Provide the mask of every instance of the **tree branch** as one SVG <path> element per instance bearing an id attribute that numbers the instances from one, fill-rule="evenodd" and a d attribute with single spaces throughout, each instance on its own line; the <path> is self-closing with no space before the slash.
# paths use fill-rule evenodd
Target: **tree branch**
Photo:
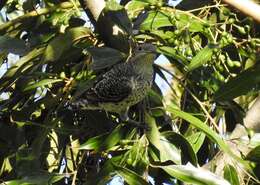
<path id="1" fill-rule="evenodd" d="M 94 26 L 96 26 L 96 22 L 97 22 L 100 15 L 105 6 L 105 1 L 103 0 L 99 0 L 97 4 L 96 0 L 79 0 L 79 1 L 81 5 L 81 6 L 85 12 L 88 16 L 91 22 Z"/>
<path id="2" fill-rule="evenodd" d="M 222 0 L 226 3 L 237 9 L 243 13 L 251 17 L 256 21 L 260 23 L 260 5 L 257 4 L 250 0 Z"/>

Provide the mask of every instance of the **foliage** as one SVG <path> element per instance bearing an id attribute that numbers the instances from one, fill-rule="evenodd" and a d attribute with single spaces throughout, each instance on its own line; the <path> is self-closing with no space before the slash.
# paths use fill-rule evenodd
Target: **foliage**
<path id="1" fill-rule="evenodd" d="M 232 150 L 225 139 L 238 123 L 242 123 L 245 112 L 258 94 L 260 78 L 259 57 L 260 36 L 259 27 L 251 19 L 231 10 L 224 5 L 219 3 L 189 11 L 183 11 L 170 6 L 162 0 L 131 0 L 123 7 L 112 1 L 108 1 L 105 10 L 110 21 L 112 20 L 136 42 L 151 42 L 157 45 L 157 51 L 168 59 L 170 66 L 162 65 L 155 65 L 155 73 L 170 85 L 171 89 L 165 97 L 156 81 L 145 100 L 139 105 L 132 107 L 129 113 L 132 119 L 145 123 L 149 129 L 137 128 L 125 123 L 120 123 L 114 114 L 101 111 L 73 110 L 69 104 L 91 86 L 96 77 L 115 64 L 126 59 L 129 53 L 124 53 L 107 46 L 103 47 L 105 40 L 99 36 L 98 30 L 94 31 L 82 16 L 83 11 L 77 1 L 49 0 L 9 0 L 0 2 L 1 11 L 0 18 L 0 60 L 1 70 L 5 72 L 0 79 L 0 92 L 1 96 L 0 107 L 0 177 L 2 184 L 106 184 L 116 176 L 122 177 L 127 184 L 149 184 L 148 176 L 152 177 L 156 184 L 168 183 L 173 184 L 189 183 L 194 184 L 230 184 L 259 183 L 259 141 L 249 146 L 251 151 L 244 159 Z M 204 170 L 199 167 L 211 161 L 217 166 L 219 161 L 212 161 L 218 151 L 224 151 L 232 160 L 234 164 L 226 164 L 221 177 L 214 174 L 214 169 Z M 238 164 L 243 166 L 248 174 L 240 177 Z M 12 61 L 11 53 L 20 57 L 17 61 Z M 165 72 L 172 76 L 172 81 L 165 76 Z M 244 145 L 238 139 L 236 145 Z"/>

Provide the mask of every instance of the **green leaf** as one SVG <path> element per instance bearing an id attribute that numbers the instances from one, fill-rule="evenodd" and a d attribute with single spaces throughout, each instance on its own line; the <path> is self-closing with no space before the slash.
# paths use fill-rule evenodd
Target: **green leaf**
<path id="1" fill-rule="evenodd" d="M 260 145 L 258 146 L 253 149 L 247 154 L 246 159 L 254 162 L 260 163 Z"/>
<path id="2" fill-rule="evenodd" d="M 180 117 L 185 120 L 192 124 L 195 127 L 201 130 L 212 140 L 220 145 L 220 147 L 224 149 L 225 150 L 227 149 L 229 151 L 228 147 L 221 137 L 215 132 L 210 128 L 203 122 L 197 118 L 188 113 L 182 111 L 177 109 L 170 106 L 166 108 L 169 112 L 173 113 L 174 116 L 176 116 Z"/>
<path id="3" fill-rule="evenodd" d="M 175 147 L 165 136 L 161 135 L 159 131 L 154 118 L 147 114 L 146 113 L 145 119 L 146 117 L 145 121 L 148 125 L 149 126 L 149 130 L 146 135 L 150 143 L 159 151 L 159 155 L 156 157 L 162 162 L 164 162 L 170 160 L 174 162 L 175 163 L 179 164 L 181 163 L 181 159 L 180 150 Z M 158 160 L 156 159 L 154 158 L 154 160 Z"/>
<path id="4" fill-rule="evenodd" d="M 157 50 L 158 52 L 171 57 L 177 60 L 182 62 L 184 64 L 182 65 L 187 65 L 189 63 L 188 59 L 182 56 L 177 54 L 176 51 L 177 50 L 172 47 L 164 46 L 160 47 L 159 46 Z"/>
<path id="5" fill-rule="evenodd" d="M 204 26 L 206 23 L 206 21 L 204 20 L 196 19 L 199 17 L 195 17 L 193 14 L 185 12 L 177 11 L 175 13 L 175 19 L 176 21 L 175 26 L 176 26 L 178 30 L 188 29 L 191 32 L 204 32 Z"/>
<path id="6" fill-rule="evenodd" d="M 239 157 L 233 153 L 229 147 L 222 138 L 207 125 L 203 122 L 197 118 L 188 113 L 182 111 L 177 109 L 170 106 L 169 107 L 168 105 L 167 110 L 175 116 L 179 117 L 187 121 L 192 124 L 192 125 L 205 133 L 209 139 L 218 144 L 221 149 L 239 162 L 244 165 L 247 169 L 251 169 L 247 162 L 243 160 Z"/>
<path id="7" fill-rule="evenodd" d="M 111 148 L 121 141 L 127 134 L 127 133 L 131 131 L 121 124 L 120 123 L 110 134 L 106 134 L 92 138 L 90 139 L 79 147 L 79 149 L 85 149 L 89 150 L 92 149 L 96 151 L 102 151 L 107 150 Z"/>
<path id="8" fill-rule="evenodd" d="M 229 181 L 232 185 L 240 185 L 238 174 L 235 168 L 231 165 L 226 165 L 224 168 L 224 178 Z"/>
<path id="9" fill-rule="evenodd" d="M 34 85 L 30 85 L 24 88 L 23 91 L 26 91 L 38 88 L 39 87 L 43 87 L 43 86 L 59 82 L 64 81 L 61 79 L 45 79 L 43 80 L 42 80 L 33 84 Z"/>
<path id="10" fill-rule="evenodd" d="M 0 36 L 0 52 L 5 52 L 12 53 L 18 55 L 25 55 L 29 50 L 29 49 L 25 43 L 25 41 L 17 38 L 13 38 L 9 36 L 5 35 L 4 36 Z"/>
<path id="11" fill-rule="evenodd" d="M 125 58 L 125 55 L 119 51 L 115 49 L 107 47 L 103 47 L 99 48 L 91 48 L 87 49 L 90 53 L 92 57 L 93 60 L 90 66 L 91 69 L 95 71 L 104 69 L 113 65 L 116 64 L 121 61 Z"/>
<path id="12" fill-rule="evenodd" d="M 179 134 L 171 131 L 166 131 L 168 132 L 164 132 L 160 134 L 165 137 L 168 141 L 169 142 L 174 145 L 181 150 L 182 156 L 182 163 L 185 163 L 190 162 L 194 165 L 197 165 L 198 161 L 195 152 L 194 153 L 193 149 L 190 144 L 186 139 L 186 138 Z"/>
<path id="13" fill-rule="evenodd" d="M 2 163 L 0 164 L 2 165 L 0 169 L 0 176 L 1 176 L 5 173 L 10 173 L 13 169 L 12 164 L 11 166 L 10 160 L 7 156 L 6 158 L 4 158 Z M 0 146 L 3 147 L 1 144 Z"/>
<path id="14" fill-rule="evenodd" d="M 123 177 L 126 182 L 131 185 L 149 185 L 149 183 L 139 175 L 133 171 L 130 170 L 126 168 L 120 166 L 114 165 L 114 167 L 118 174 L 122 177 Z"/>
<path id="15" fill-rule="evenodd" d="M 217 101 L 221 101 L 230 100 L 242 95 L 244 95 L 254 88 L 260 81 L 260 65 L 257 66 L 253 67 L 241 73 L 237 76 L 231 79 L 226 83 L 221 86 L 217 91 L 214 96 L 214 99 Z"/>
<path id="16" fill-rule="evenodd" d="M 158 148 L 160 148 L 160 133 L 158 129 L 156 124 L 155 119 L 148 114 L 146 114 L 145 117 L 145 123 L 147 123 L 149 127 L 149 129 L 146 134 L 149 141 L 151 143 Z"/>
<path id="17" fill-rule="evenodd" d="M 223 179 L 219 176 L 218 176 L 211 172 L 201 168 L 197 168 L 190 164 L 186 164 L 188 165 L 178 165 L 162 166 L 158 166 L 161 168 L 167 172 L 167 173 L 176 178 L 180 180 L 189 184 L 206 185 L 230 185 L 230 183 L 224 179 Z"/>
<path id="18" fill-rule="evenodd" d="M 152 30 L 157 29 L 161 27 L 169 26 L 173 26 L 173 23 L 172 23 L 168 14 L 169 13 L 166 13 L 158 11 L 150 11 L 148 16 L 145 20 L 140 26 L 140 29 L 143 30 Z"/>
<path id="19" fill-rule="evenodd" d="M 201 66 L 210 60 L 212 56 L 213 52 L 213 47 L 208 46 L 199 51 L 199 53 L 194 57 L 193 58 L 190 63 L 187 67 L 188 71 L 191 71 Z"/>
<path id="20" fill-rule="evenodd" d="M 143 30 L 155 30 L 162 27 L 168 26 L 177 27 L 178 30 L 188 29 L 191 32 L 203 32 L 204 30 L 204 26 L 207 22 L 203 20 L 197 19 L 193 14 L 185 12 L 180 11 L 176 11 L 164 10 L 157 11 L 151 10 L 153 11 L 150 11 L 148 16 L 144 22 L 140 25 L 140 29 Z"/>
<path id="21" fill-rule="evenodd" d="M 1 77 L 0 82 L 0 91 L 7 87 L 17 80 L 18 77 L 24 73 L 25 73 L 25 70 L 31 67 L 31 66 L 35 64 L 32 62 L 36 61 L 37 57 L 40 57 L 44 50 L 42 49 L 44 48 L 36 48 L 16 62 L 12 67 L 7 70 L 5 74 Z"/>
<path id="22" fill-rule="evenodd" d="M 59 35 L 52 40 L 48 45 L 45 51 L 43 56 L 43 60 L 46 62 L 50 62 L 59 60 L 64 54 L 66 54 L 73 45 L 73 43 L 80 39 L 86 37 L 88 34 L 89 36 L 90 31 L 88 28 L 84 27 L 75 27 L 77 28 L 72 28 L 67 30 L 64 34 Z"/>
<path id="23" fill-rule="evenodd" d="M 99 136 L 93 137 L 89 139 L 78 148 L 81 150 L 93 150 L 98 151 L 101 146 L 103 142 L 106 138 L 108 135 L 108 133 L 100 135 Z"/>
<path id="24" fill-rule="evenodd" d="M 124 30 L 124 31 L 130 35 L 132 34 L 132 24 L 129 18 L 128 17 L 127 13 L 123 6 L 119 5 L 117 1 L 113 0 L 110 0 L 106 2 L 105 12 L 105 16 L 108 17 L 110 17 L 113 22 L 118 26 Z"/>
<path id="25" fill-rule="evenodd" d="M 205 135 L 206 136 L 203 132 L 197 132 L 185 138 L 188 140 L 192 147 L 195 153 L 197 153 L 202 145 L 205 139 Z"/>
<path id="26" fill-rule="evenodd" d="M 136 18 L 141 11 L 146 7 L 149 6 L 149 3 L 143 1 L 135 0 L 131 0 L 133 1 L 129 1 L 125 7 L 127 10 L 128 14 L 130 18 Z"/>
<path id="27" fill-rule="evenodd" d="M 144 134 L 141 138 L 134 142 L 134 143 L 130 150 L 127 151 L 121 161 L 120 165 L 122 166 L 122 164 L 126 164 L 129 166 L 131 166 L 131 169 L 135 171 L 136 173 L 141 174 L 145 173 L 149 164 L 148 150 L 148 141 Z M 125 163 L 122 163 L 123 162 Z"/>

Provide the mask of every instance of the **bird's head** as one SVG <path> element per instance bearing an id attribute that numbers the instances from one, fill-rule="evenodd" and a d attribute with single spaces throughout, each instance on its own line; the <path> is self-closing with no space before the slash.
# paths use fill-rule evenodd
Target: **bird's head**
<path id="1" fill-rule="evenodd" d="M 148 43 L 144 43 L 139 45 L 134 48 L 133 47 L 132 56 L 132 61 L 136 61 L 138 63 L 142 63 L 147 65 L 147 63 L 153 64 L 154 61 L 156 56 L 156 47 L 152 44 Z"/>
<path id="2" fill-rule="evenodd" d="M 147 43 L 143 43 L 145 44 L 138 45 L 138 46 L 134 48 L 134 53 L 138 54 L 139 53 L 152 53 L 156 54 L 156 48 L 153 44 Z"/>
<path id="3" fill-rule="evenodd" d="M 156 48 L 154 45 L 147 43 L 139 45 L 132 50 L 132 54 L 130 57 L 128 62 L 131 63 L 137 72 L 138 73 L 148 77 L 146 78 L 150 78 L 152 76 L 153 72 L 153 64 L 155 60 L 157 54 L 156 53 Z"/>

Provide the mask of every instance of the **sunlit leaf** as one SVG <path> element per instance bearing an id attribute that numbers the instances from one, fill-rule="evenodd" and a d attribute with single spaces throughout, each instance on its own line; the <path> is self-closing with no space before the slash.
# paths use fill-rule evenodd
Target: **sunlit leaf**
<path id="1" fill-rule="evenodd" d="M 161 133 L 168 141 L 169 142 L 181 150 L 182 156 L 182 163 L 190 162 L 191 163 L 194 165 L 197 165 L 198 161 L 197 162 L 197 158 L 193 150 L 193 149 L 187 140 L 181 135 L 174 132 L 168 131 L 169 132 L 165 132 Z"/>
<path id="2" fill-rule="evenodd" d="M 221 137 L 215 132 L 211 129 L 204 123 L 199 119 L 195 117 L 190 114 L 177 109 L 169 106 L 167 109 L 168 111 L 172 113 L 176 116 L 180 117 L 185 120 L 192 124 L 195 127 L 199 129 L 205 133 L 211 140 L 218 144 L 220 148 L 231 156 L 239 162 L 249 169 L 251 169 L 250 168 L 247 162 L 243 160 L 233 153 L 229 147 Z"/>
<path id="3" fill-rule="evenodd" d="M 128 1 L 130 2 L 126 4 L 128 5 L 125 6 L 128 11 L 128 13 L 130 17 L 130 18 L 135 17 L 143 10 L 143 8 L 149 5 L 149 3 L 143 1 L 133 0 L 132 1 Z"/>
<path id="4" fill-rule="evenodd" d="M 180 180 L 190 184 L 203 185 L 230 185 L 230 183 L 224 179 L 219 176 L 218 176 L 211 172 L 201 168 L 194 167 L 193 165 L 189 164 L 185 165 L 177 165 L 165 166 L 161 166 L 159 167 L 165 170 L 165 171 L 174 177 Z"/>
<path id="5" fill-rule="evenodd" d="M 105 150 L 109 149 L 114 146 L 127 135 L 128 132 L 132 130 L 129 130 L 125 127 L 121 125 L 119 125 L 109 134 L 107 134 L 95 137 L 90 139 L 85 143 L 81 145 L 79 149 L 86 149 L 88 150 L 93 149 L 98 151 L 101 150 Z"/>
<path id="6" fill-rule="evenodd" d="M 204 133 L 200 132 L 197 132 L 191 135 L 186 138 L 188 140 L 192 147 L 195 153 L 197 153 L 202 145 L 205 139 L 205 135 L 206 136 Z"/>
<path id="7" fill-rule="evenodd" d="M 179 11 L 172 11 L 168 9 L 162 9 L 164 10 L 156 11 L 150 11 L 148 16 L 144 22 L 140 25 L 140 29 L 143 30 L 154 30 L 163 27 L 175 25 L 179 29 L 181 30 L 185 28 L 189 29 L 192 32 L 198 32 L 203 31 L 204 26 L 202 25 L 207 23 L 205 21 L 194 18 L 194 15 Z"/>
<path id="8" fill-rule="evenodd" d="M 101 146 L 103 142 L 106 138 L 109 135 L 107 134 L 102 134 L 104 135 L 100 135 L 89 139 L 78 148 L 81 150 L 98 150 Z"/>
<path id="9" fill-rule="evenodd" d="M 213 47 L 210 47 L 208 46 L 199 51 L 197 55 L 194 57 L 193 58 L 190 63 L 187 67 L 188 71 L 191 71 L 201 66 L 210 60 L 212 56 L 213 52 Z"/>
<path id="10" fill-rule="evenodd" d="M 161 46 L 163 47 L 158 47 L 158 52 L 162 53 L 162 54 L 175 58 L 173 59 L 177 59 L 177 60 L 182 62 L 184 66 L 188 64 L 188 59 L 176 53 L 176 50 L 174 48 L 166 46 Z"/>
<path id="11" fill-rule="evenodd" d="M 25 86 L 24 91 L 33 90 L 31 89 L 36 89 L 38 87 L 43 87 L 43 86 L 59 82 L 64 81 L 61 79 L 46 79 L 42 80 L 26 87 Z"/>
<path id="12" fill-rule="evenodd" d="M 147 113 L 146 116 L 146 123 L 147 123 L 149 127 L 149 131 L 147 133 L 147 137 L 150 143 L 154 145 L 159 152 L 158 156 L 157 156 L 161 162 L 164 162 L 170 160 L 178 164 L 181 164 L 181 159 L 180 150 L 171 143 L 165 136 L 160 133 L 156 124 L 155 119 L 150 116 Z"/>
<path id="13" fill-rule="evenodd" d="M 123 157 L 122 160 L 121 165 L 123 161 L 126 165 L 131 165 L 134 171 L 139 174 L 143 174 L 146 171 L 149 164 L 148 151 L 148 141 L 146 137 L 144 136 L 143 136 L 137 141 L 135 141 L 135 142 L 131 148 L 131 149 L 126 152 Z"/>

